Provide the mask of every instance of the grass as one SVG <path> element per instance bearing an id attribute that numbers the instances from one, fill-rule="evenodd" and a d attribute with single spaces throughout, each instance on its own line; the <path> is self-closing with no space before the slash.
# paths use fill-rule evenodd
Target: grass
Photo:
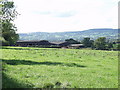
<path id="1" fill-rule="evenodd" d="M 108 51 L 94 50 L 68 49 L 42 48 L 22 47 L 3 47 L 3 49 L 0 49 L 1 52 L 2 50 L 2 60 L 3 66 L 2 70 L 3 78 L 3 88 L 118 88 L 118 52 L 116 51 Z"/>

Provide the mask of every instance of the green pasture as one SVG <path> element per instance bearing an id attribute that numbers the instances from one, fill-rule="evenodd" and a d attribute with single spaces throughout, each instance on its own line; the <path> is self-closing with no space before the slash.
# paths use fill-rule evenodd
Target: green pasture
<path id="1" fill-rule="evenodd" d="M 72 49 L 68 49 L 48 48 L 42 48 L 22 47 L 3 47 L 3 49 L 0 49 L 0 52 L 2 52 L 2 58 L 1 56 L 2 62 L 2 66 L 3 84 L 3 88 L 118 88 L 118 51 L 108 51 L 96 50 Z"/>

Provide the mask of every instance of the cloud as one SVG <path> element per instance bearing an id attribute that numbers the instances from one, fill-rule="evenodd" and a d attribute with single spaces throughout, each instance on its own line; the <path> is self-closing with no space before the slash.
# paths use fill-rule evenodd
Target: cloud
<path id="1" fill-rule="evenodd" d="M 75 15 L 76 13 L 74 11 L 70 11 L 68 12 L 55 12 L 51 14 L 55 17 L 70 17 Z"/>
<path id="2" fill-rule="evenodd" d="M 34 15 L 35 14 L 47 15 L 51 14 L 51 12 L 49 11 L 33 11 Z"/>
<path id="3" fill-rule="evenodd" d="M 44 15 L 49 15 L 53 17 L 70 17 L 75 15 L 76 13 L 73 11 L 65 12 L 53 11 L 55 12 L 45 11 L 34 11 L 31 13 L 35 14 Z"/>
<path id="4" fill-rule="evenodd" d="M 118 0 L 22 0 L 13 0 L 15 3 L 17 11 L 21 14 L 15 21 L 15 23 L 18 28 L 18 32 L 27 32 L 42 31 L 46 32 L 69 31 L 74 31 L 90 29 L 95 28 L 117 28 L 118 26 L 117 20 L 118 15 L 117 8 Z"/>

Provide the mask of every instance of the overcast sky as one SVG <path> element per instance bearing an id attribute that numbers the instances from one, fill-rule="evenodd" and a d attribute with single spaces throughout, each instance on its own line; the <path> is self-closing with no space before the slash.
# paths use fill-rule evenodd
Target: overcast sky
<path id="1" fill-rule="evenodd" d="M 118 1 L 120 0 L 13 0 L 15 3 L 17 11 L 22 15 L 19 15 L 15 21 L 15 23 L 18 29 L 17 33 L 36 32 L 54 32 L 73 31 L 78 31 L 91 29 L 96 28 L 118 28 Z"/>

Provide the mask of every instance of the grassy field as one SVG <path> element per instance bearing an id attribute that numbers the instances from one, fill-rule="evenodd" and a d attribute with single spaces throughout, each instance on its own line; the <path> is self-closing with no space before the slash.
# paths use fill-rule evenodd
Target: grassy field
<path id="1" fill-rule="evenodd" d="M 116 51 L 110 51 L 92 50 L 70 49 L 40 48 L 20 47 L 3 47 L 3 49 L 0 49 L 0 52 L 2 52 L 2 62 L 3 66 L 2 70 L 3 74 L 3 88 L 54 88 L 118 88 L 118 52 Z"/>

